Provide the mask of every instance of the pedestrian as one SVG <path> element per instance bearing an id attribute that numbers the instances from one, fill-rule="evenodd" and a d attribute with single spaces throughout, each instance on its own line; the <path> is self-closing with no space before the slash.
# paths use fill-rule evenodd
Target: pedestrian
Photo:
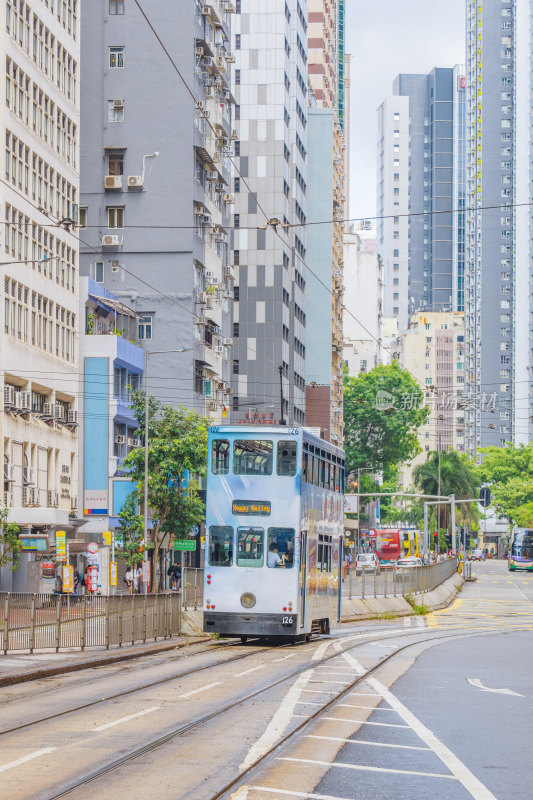
<path id="1" fill-rule="evenodd" d="M 56 594 L 62 594 L 63 587 L 62 584 L 62 578 L 60 572 L 57 572 L 55 581 L 54 592 Z"/>
<path id="2" fill-rule="evenodd" d="M 80 576 L 79 572 L 77 568 L 74 569 L 73 578 L 73 591 L 75 595 L 79 595 L 78 594 L 80 590 Z"/>
<path id="3" fill-rule="evenodd" d="M 142 582 L 142 570 L 140 565 L 136 565 L 133 571 L 133 582 L 134 592 L 138 594 L 141 592 Z"/>
<path id="4" fill-rule="evenodd" d="M 128 589 L 128 593 L 130 594 L 132 593 L 133 579 L 133 572 L 131 566 L 128 566 L 128 567 L 125 574 L 123 579 L 126 584 Z"/>
<path id="5" fill-rule="evenodd" d="M 167 575 L 171 578 L 171 591 L 179 591 L 181 582 L 181 567 L 176 560 L 173 565 L 171 565 L 167 571 Z"/>

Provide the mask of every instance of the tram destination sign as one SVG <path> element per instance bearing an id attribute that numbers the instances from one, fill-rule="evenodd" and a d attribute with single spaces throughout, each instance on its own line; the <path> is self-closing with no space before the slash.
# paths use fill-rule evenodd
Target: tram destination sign
<path id="1" fill-rule="evenodd" d="M 234 500 L 232 503 L 232 514 L 237 515 L 268 516 L 271 514 L 271 502 L 267 501 L 262 501 Z"/>

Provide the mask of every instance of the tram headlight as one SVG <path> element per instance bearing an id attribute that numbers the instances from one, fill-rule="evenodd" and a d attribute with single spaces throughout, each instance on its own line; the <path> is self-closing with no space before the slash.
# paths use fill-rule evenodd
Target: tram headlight
<path id="1" fill-rule="evenodd" d="M 244 608 L 249 609 L 254 607 L 256 603 L 256 597 L 253 593 L 249 592 L 245 592 L 241 595 L 240 600 L 241 604 Z"/>

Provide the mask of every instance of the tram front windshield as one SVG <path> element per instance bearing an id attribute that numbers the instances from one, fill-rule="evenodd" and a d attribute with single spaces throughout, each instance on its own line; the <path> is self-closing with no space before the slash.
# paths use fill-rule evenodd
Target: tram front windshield
<path id="1" fill-rule="evenodd" d="M 513 542 L 511 555 L 521 558 L 533 560 L 533 531 L 529 531 L 525 532 L 520 532 L 515 534 Z"/>

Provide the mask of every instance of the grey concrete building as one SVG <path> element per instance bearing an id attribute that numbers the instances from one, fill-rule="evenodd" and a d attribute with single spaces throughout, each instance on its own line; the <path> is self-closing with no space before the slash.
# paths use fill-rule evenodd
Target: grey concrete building
<path id="1" fill-rule="evenodd" d="M 516 0 L 486 0 L 482 4 L 467 0 L 467 63 L 466 67 L 467 169 L 465 297 L 466 390 L 469 400 L 467 407 L 467 449 L 472 454 L 479 445 L 502 445 L 513 439 L 513 388 L 515 377 L 514 346 L 516 287 L 515 283 L 516 193 L 516 116 L 515 107 L 516 85 Z M 521 288 L 527 293 L 527 283 Z"/>
<path id="2" fill-rule="evenodd" d="M 149 389 L 165 402 L 192 407 L 218 422 L 230 404 L 232 273 L 230 269 L 228 231 L 232 209 L 231 177 L 232 117 L 230 27 L 232 6 L 224 1 L 177 3 L 173 0 L 145 0 L 142 8 L 163 43 L 159 42 L 135 4 L 119 0 L 96 0 L 82 19 L 81 140 L 81 271 L 103 285 L 140 315 L 136 341 L 149 351 L 185 350 L 150 357 Z"/>
<path id="3" fill-rule="evenodd" d="M 237 138 L 236 146 L 234 264 L 238 272 L 234 307 L 233 422 L 245 422 L 261 419 L 274 423 L 282 419 L 289 424 L 303 424 L 305 420 L 305 265 L 306 253 L 305 228 L 283 226 L 306 222 L 307 35 L 307 4 L 296 0 L 276 0 L 267 4 L 260 0 L 243 0 L 236 5 L 234 47 L 236 60 L 234 74 Z M 281 407 L 280 366 L 284 399 Z M 279 220 L 279 224 L 268 224 L 271 219 Z"/>

